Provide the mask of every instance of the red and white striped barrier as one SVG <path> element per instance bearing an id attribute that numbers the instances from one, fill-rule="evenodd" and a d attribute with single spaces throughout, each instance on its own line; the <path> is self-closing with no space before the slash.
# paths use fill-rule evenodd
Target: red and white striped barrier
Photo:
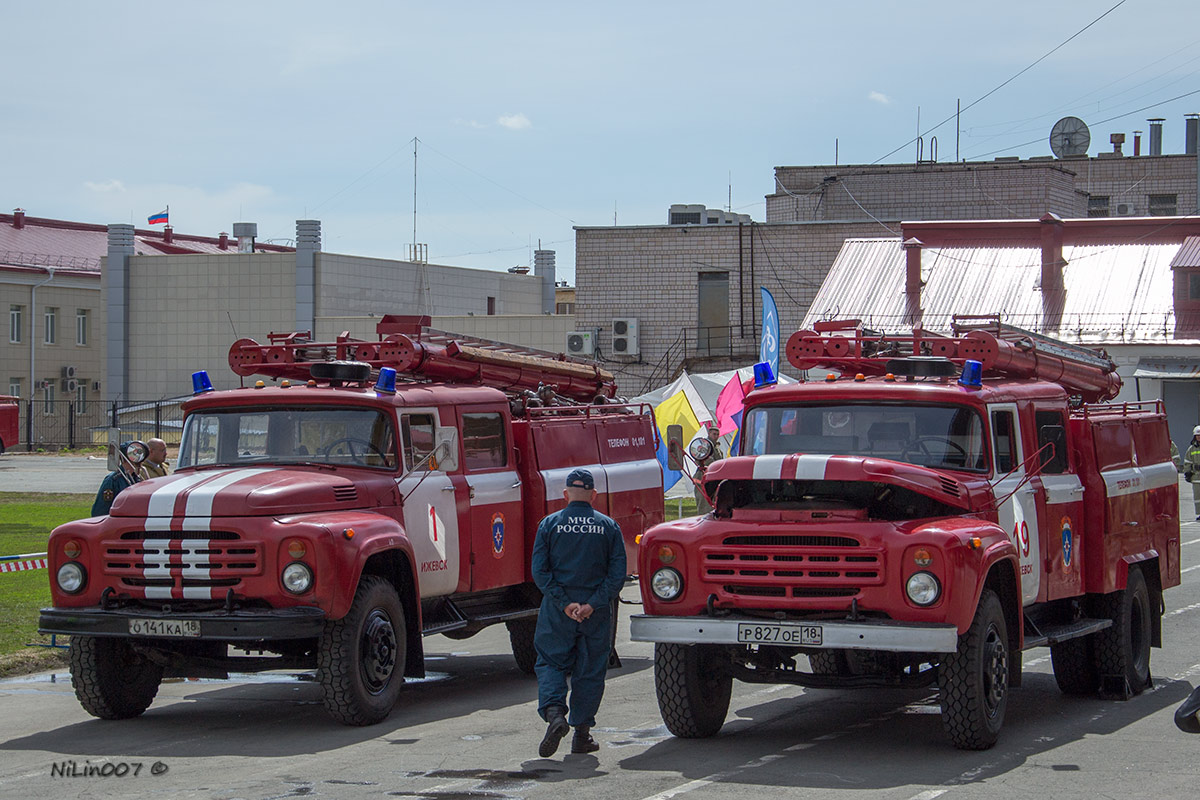
<path id="1" fill-rule="evenodd" d="M 45 569 L 48 567 L 47 553 L 35 553 L 10 556 L 0 556 L 0 573 Z"/>

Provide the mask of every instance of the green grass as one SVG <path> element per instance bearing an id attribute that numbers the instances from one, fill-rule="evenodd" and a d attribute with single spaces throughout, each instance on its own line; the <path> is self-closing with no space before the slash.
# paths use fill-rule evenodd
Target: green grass
<path id="1" fill-rule="evenodd" d="M 60 524 L 89 516 L 93 498 L 89 495 L 65 494 L 32 495 L 23 493 L 0 492 L 0 556 L 45 552 L 49 533 Z M 49 637 L 41 637 L 37 632 L 38 609 L 50 605 L 49 578 L 46 569 L 0 574 L 0 675 L 4 672 L 3 663 L 7 656 L 23 651 L 27 642 L 49 642 Z"/>
<path id="2" fill-rule="evenodd" d="M 693 496 L 679 499 L 669 497 L 665 501 L 665 520 L 669 521 L 696 515 L 696 502 Z M 682 513 L 679 512 L 682 505 Z"/>

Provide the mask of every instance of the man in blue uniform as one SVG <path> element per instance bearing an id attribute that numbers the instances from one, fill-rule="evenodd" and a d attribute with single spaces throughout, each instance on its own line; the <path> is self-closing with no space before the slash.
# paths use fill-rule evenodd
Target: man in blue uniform
<path id="1" fill-rule="evenodd" d="M 543 758 L 553 755 L 571 726 L 575 727 L 572 753 L 592 753 L 600 748 L 590 734 L 602 697 L 610 650 L 610 606 L 623 584 L 626 574 L 625 548 L 620 528 L 612 519 L 591 507 L 596 495 L 593 475 L 586 469 L 574 469 L 567 477 L 564 495 L 569 505 L 543 519 L 538 527 L 532 557 L 532 575 L 543 596 L 533 642 L 538 655 L 535 668 L 539 687 L 539 713 L 548 725 L 538 753 Z M 569 713 L 567 698 L 567 676 L 571 678 Z"/>
<path id="2" fill-rule="evenodd" d="M 99 489 L 91 510 L 92 516 L 100 516 L 108 514 L 116 497 L 121 491 L 139 480 L 137 473 L 139 467 L 130 460 L 130 448 L 134 445 L 144 448 L 140 442 L 125 441 L 119 445 L 118 464 L 118 469 L 108 474 L 102 482 Z"/>

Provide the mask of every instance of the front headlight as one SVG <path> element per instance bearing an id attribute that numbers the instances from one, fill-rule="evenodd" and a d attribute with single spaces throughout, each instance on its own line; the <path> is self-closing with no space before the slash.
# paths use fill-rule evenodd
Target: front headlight
<path id="1" fill-rule="evenodd" d="M 651 580 L 651 589 L 655 596 L 662 600 L 674 600 L 681 594 L 683 587 L 683 579 L 679 572 L 670 568 L 662 568 L 654 573 Z"/>
<path id="2" fill-rule="evenodd" d="M 75 562 L 67 562 L 58 569 L 56 577 L 59 588 L 65 593 L 74 594 L 82 590 L 86 583 L 86 572 L 82 566 Z"/>
<path id="3" fill-rule="evenodd" d="M 286 565 L 282 573 L 281 580 L 284 587 L 288 592 L 295 594 L 301 594 L 308 591 L 312 587 L 313 575 L 311 570 L 305 563 L 296 562 Z"/>
<path id="4" fill-rule="evenodd" d="M 941 591 L 940 583 L 934 575 L 928 572 L 921 571 L 913 574 L 908 580 L 906 586 L 907 595 L 912 602 L 920 606 L 930 606 L 939 599 Z"/>

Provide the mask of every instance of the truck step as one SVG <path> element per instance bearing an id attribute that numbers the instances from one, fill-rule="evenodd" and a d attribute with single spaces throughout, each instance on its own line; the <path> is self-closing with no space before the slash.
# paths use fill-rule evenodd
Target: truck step
<path id="1" fill-rule="evenodd" d="M 1028 650 L 1037 647 L 1045 647 L 1075 638 L 1091 634 L 1110 627 L 1112 623 L 1112 619 L 1101 619 L 1085 618 L 1066 624 L 1048 625 L 1044 624 L 1039 628 L 1026 617 L 1026 633 L 1024 641 L 1024 649 Z"/>
<path id="2" fill-rule="evenodd" d="M 422 620 L 422 635 L 430 635 L 455 630 L 465 627 L 470 623 L 467 617 L 450 599 L 442 599 L 423 609 Z"/>

